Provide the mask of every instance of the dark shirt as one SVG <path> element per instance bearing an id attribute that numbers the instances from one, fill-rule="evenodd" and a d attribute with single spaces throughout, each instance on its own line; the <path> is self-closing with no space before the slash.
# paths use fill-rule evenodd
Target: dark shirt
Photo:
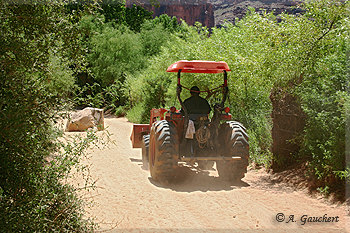
<path id="1" fill-rule="evenodd" d="M 209 113 L 211 110 L 209 103 L 203 98 L 199 96 L 192 96 L 190 97 L 184 101 L 184 106 L 186 107 L 188 114 L 209 114 Z"/>

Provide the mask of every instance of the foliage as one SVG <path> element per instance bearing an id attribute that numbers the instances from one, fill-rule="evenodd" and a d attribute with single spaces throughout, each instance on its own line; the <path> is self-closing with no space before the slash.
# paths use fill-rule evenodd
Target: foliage
<path id="1" fill-rule="evenodd" d="M 106 111 L 111 110 L 109 111 L 118 115 L 125 115 L 125 110 L 127 91 L 123 85 L 119 82 L 115 82 L 112 84 L 104 88 L 96 82 L 92 84 L 87 83 L 86 85 L 79 89 L 79 93 L 75 96 L 74 103 L 79 107 L 93 107 L 102 108 Z"/>
<path id="2" fill-rule="evenodd" d="M 135 32 L 140 32 L 141 27 L 144 22 L 148 20 L 152 19 L 152 13 L 146 10 L 140 6 L 136 6 L 135 4 L 131 7 L 125 7 L 125 1 L 115 0 L 103 0 L 100 4 L 101 9 L 100 12 L 104 17 L 106 23 L 111 22 L 116 25 L 125 25 L 130 29 Z"/>
<path id="3" fill-rule="evenodd" d="M 104 103 L 105 103 L 104 99 L 103 90 L 100 84 L 96 83 L 91 84 L 91 86 L 88 82 L 86 85 L 79 89 L 79 93 L 75 96 L 75 104 L 80 107 L 93 107 L 100 108 L 104 107 Z"/>
<path id="4" fill-rule="evenodd" d="M 147 113 L 143 110 L 145 109 L 143 104 L 141 103 L 139 103 L 135 105 L 128 111 L 127 112 L 127 117 L 130 122 L 141 122 L 140 120 L 142 116 L 142 114 L 146 114 Z M 143 122 L 146 123 L 146 121 Z"/>
<path id="5" fill-rule="evenodd" d="M 178 23 L 178 21 L 176 17 L 175 16 L 171 17 L 165 14 L 163 14 L 161 15 L 156 17 L 151 21 L 153 25 L 162 25 L 163 28 L 172 33 L 179 33 L 183 33 L 187 31 L 185 26 Z M 184 22 L 185 21 L 181 22 L 184 23 Z M 178 35 L 180 34 L 176 34 Z"/>
<path id="6" fill-rule="evenodd" d="M 150 21 L 143 24 L 140 35 L 143 46 L 143 52 L 144 56 L 148 57 L 156 55 L 160 53 L 163 44 L 164 45 L 170 39 L 171 35 L 168 31 L 164 30 L 163 26 L 158 24 L 154 24 Z"/>
<path id="7" fill-rule="evenodd" d="M 139 6 L 134 5 L 130 8 L 126 8 L 126 23 L 130 29 L 136 32 L 139 32 L 141 28 L 143 23 L 147 20 L 148 20 L 152 19 L 152 12 L 149 12 L 143 8 Z"/>
<path id="8" fill-rule="evenodd" d="M 123 25 L 128 27 L 135 32 L 139 32 L 142 24 L 147 20 L 152 19 L 152 13 L 139 6 L 134 5 L 131 7 L 126 7 L 126 1 L 122 0 L 103 0 L 95 2 L 94 9 L 89 12 L 92 14 L 99 14 L 103 16 L 103 23 L 111 23 L 114 25 Z M 73 2 L 66 5 L 68 12 L 72 13 L 76 11 L 84 8 L 84 4 Z"/>
<path id="9" fill-rule="evenodd" d="M 123 106 L 124 111 L 131 105 L 128 103 L 129 97 L 128 86 L 134 84 L 129 77 L 134 76 L 148 66 L 150 57 L 155 56 L 161 52 L 163 46 L 167 46 L 176 36 L 170 32 L 181 32 L 180 27 L 175 17 L 171 18 L 165 15 L 159 17 L 154 20 L 145 21 L 142 25 L 139 33 L 134 32 L 125 26 L 111 23 L 105 23 L 104 16 L 99 14 L 84 16 L 80 23 L 80 28 L 84 33 L 82 37 L 82 44 L 87 47 L 88 53 L 86 57 L 89 67 L 87 71 L 78 79 L 80 88 L 75 99 L 76 104 L 80 106 L 91 106 L 109 109 L 116 111 L 118 107 Z"/>
<path id="10" fill-rule="evenodd" d="M 61 145 L 58 141 L 59 133 L 52 124 L 57 119 L 58 113 L 66 109 L 68 97 L 72 91 L 74 80 L 70 67 L 78 66 L 81 53 L 78 43 L 77 34 L 77 28 L 71 15 L 65 13 L 64 3 L 59 1 L 28 5 L 14 2 L 0 1 L 0 28 L 1 32 L 0 37 L 0 114 L 1 118 L 0 127 L 0 152 L 2 156 L 0 163 L 0 232 L 33 232 L 58 231 L 62 232 L 81 231 L 92 231 L 94 226 L 84 219 L 81 200 L 77 197 L 73 187 L 62 182 L 68 173 L 70 168 L 75 163 L 63 162 L 62 158 L 70 159 L 80 155 L 82 147 L 77 151 L 67 151 L 62 154 Z"/>
<path id="11" fill-rule="evenodd" d="M 79 44 L 86 54 L 82 60 L 85 64 L 86 69 L 82 69 L 77 75 L 77 83 L 79 87 L 75 101 L 77 105 L 84 106 L 105 107 L 114 111 L 120 106 L 126 105 L 127 96 L 124 92 L 125 88 L 125 79 L 127 75 L 137 72 L 146 65 L 146 52 L 145 48 L 159 44 L 152 41 L 151 39 L 160 38 L 163 43 L 167 35 L 156 36 L 150 35 L 153 30 L 147 30 L 146 36 L 140 36 L 140 31 L 143 23 L 151 18 L 152 13 L 138 6 L 127 8 L 124 2 L 117 0 L 104 0 L 99 3 L 99 11 L 92 11 L 90 15 L 86 15 L 80 20 L 79 27 L 81 34 Z M 149 39 L 145 42 L 145 38 Z"/>
<path id="12" fill-rule="evenodd" d="M 106 24 L 101 33 L 92 36 L 90 42 L 90 47 L 92 52 L 88 55 L 88 60 L 91 65 L 91 69 L 94 74 L 95 79 L 101 83 L 104 87 L 111 84 L 115 81 L 123 82 L 125 75 L 139 70 L 143 67 L 145 62 L 142 53 L 142 47 L 139 35 L 131 31 L 127 28 L 123 27 L 114 28 Z"/>
<path id="13" fill-rule="evenodd" d="M 140 35 L 141 35 L 144 53 L 145 56 L 150 57 L 156 55 L 160 53 L 163 46 L 168 47 L 168 44 L 174 40 L 174 36 L 182 38 L 187 31 L 185 25 L 180 25 L 178 22 L 176 17 L 171 17 L 164 14 L 152 20 L 145 21 L 142 26 Z"/>
<path id="14" fill-rule="evenodd" d="M 283 24 L 292 24 L 293 22 L 294 27 L 283 27 L 288 29 L 290 35 L 288 40 L 294 49 L 294 51 L 289 47 L 281 49 L 286 55 L 290 50 L 294 56 L 289 60 L 293 60 L 288 65 L 294 69 L 294 77 L 289 78 L 294 85 L 293 89 L 288 91 L 299 97 L 304 112 L 306 113 L 307 119 L 303 140 L 301 144 L 301 153 L 296 157 L 300 160 L 305 160 L 309 161 L 310 168 L 319 180 L 325 185 L 330 187 L 336 185 L 335 180 L 336 173 L 339 178 L 345 178 L 340 171 L 344 171 L 345 167 L 345 127 L 346 119 L 345 108 L 350 96 L 348 90 L 348 55 L 346 54 L 349 49 L 349 22 L 347 18 L 349 14 L 349 1 L 335 1 L 307 1 L 303 7 L 306 9 L 305 15 L 296 19 L 287 16 Z"/>
<path id="15" fill-rule="evenodd" d="M 103 0 L 99 3 L 100 7 L 100 12 L 104 17 L 105 21 L 103 22 L 112 22 L 118 24 L 124 24 L 126 21 L 126 12 L 125 1 L 115 0 Z"/>
<path id="16" fill-rule="evenodd" d="M 337 49 L 328 50 L 326 56 L 316 62 L 313 72 L 306 76 L 297 91 L 302 101 L 302 107 L 308 117 L 303 144 L 303 155 L 308 157 L 311 162 L 311 165 L 319 179 L 324 179 L 328 176 L 334 176 L 334 171 L 342 171 L 345 169 L 346 135 L 346 106 L 350 101 L 350 95 L 348 91 L 348 58 L 346 54 L 350 47 L 345 37 L 341 37 L 335 36 L 332 42 L 332 47 Z M 342 177 L 341 173 L 337 174 Z M 325 46 L 331 46 L 326 44 Z"/>

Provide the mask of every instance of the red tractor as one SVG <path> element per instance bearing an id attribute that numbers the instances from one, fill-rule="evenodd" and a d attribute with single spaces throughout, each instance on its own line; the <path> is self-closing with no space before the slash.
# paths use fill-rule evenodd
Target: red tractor
<path id="1" fill-rule="evenodd" d="M 245 127 L 241 123 L 231 120 L 230 108 L 224 106 L 228 92 L 227 79 L 227 72 L 230 70 L 226 62 L 200 61 L 189 61 L 183 60 L 175 63 L 168 67 L 167 72 L 177 72 L 178 83 L 177 84 L 177 97 L 182 109 L 180 111 L 173 107 L 168 110 L 163 108 L 159 109 L 152 109 L 150 113 L 150 120 L 149 124 L 134 124 L 131 139 L 134 148 L 142 148 L 142 156 L 143 166 L 149 168 L 152 179 L 161 182 L 167 182 L 171 181 L 175 178 L 180 162 L 184 162 L 192 164 L 197 163 L 199 168 L 208 169 L 212 167 L 216 161 L 216 166 L 219 176 L 226 180 L 233 181 L 238 181 L 243 178 L 247 171 L 249 152 L 248 138 Z M 181 86 L 181 73 L 223 73 L 225 83 L 216 89 L 222 89 L 223 97 L 221 103 L 214 104 L 212 117 L 210 120 L 208 114 L 190 114 L 180 97 L 181 89 L 186 87 Z M 188 136 L 188 129 L 191 125 L 195 131 L 192 138 Z"/>

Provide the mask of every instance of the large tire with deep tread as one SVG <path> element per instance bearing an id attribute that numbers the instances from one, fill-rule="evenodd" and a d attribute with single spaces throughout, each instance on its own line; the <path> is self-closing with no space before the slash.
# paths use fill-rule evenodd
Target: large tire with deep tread
<path id="1" fill-rule="evenodd" d="M 145 135 L 143 136 L 142 145 L 142 157 L 143 169 L 148 170 L 149 168 L 149 147 L 150 135 Z"/>
<path id="2" fill-rule="evenodd" d="M 230 121 L 223 125 L 220 131 L 223 135 L 223 141 L 224 143 L 220 146 L 224 149 L 222 154 L 229 157 L 234 156 L 241 157 L 241 161 L 216 161 L 217 169 L 220 177 L 228 181 L 238 181 L 242 179 L 247 171 L 249 155 L 249 149 L 248 136 L 245 128 L 241 123 L 234 121 Z"/>
<path id="3" fill-rule="evenodd" d="M 150 139 L 149 162 L 149 166 L 150 172 L 152 179 L 159 182 L 164 183 L 172 182 L 176 176 L 178 165 L 178 155 L 177 144 L 178 146 L 177 132 L 175 126 L 170 122 L 165 121 L 167 120 L 163 120 L 154 123 L 151 128 Z"/>

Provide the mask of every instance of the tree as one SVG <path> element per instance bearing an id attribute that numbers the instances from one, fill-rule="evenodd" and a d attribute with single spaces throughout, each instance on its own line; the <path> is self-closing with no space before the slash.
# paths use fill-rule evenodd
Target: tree
<path id="1" fill-rule="evenodd" d="M 70 67 L 78 64 L 79 55 L 78 32 L 73 19 L 75 15 L 66 14 L 66 9 L 63 1 L 27 4 L 1 0 L 0 23 L 0 110 L 0 126 L 1 130 L 0 135 L 0 232 L 32 232 L 55 231 L 65 232 L 72 231 L 87 231 L 92 230 L 92 226 L 83 220 L 81 203 L 71 186 L 62 182 L 69 172 L 71 165 L 75 163 L 70 158 L 78 153 L 71 151 L 61 152 L 62 147 L 57 138 L 59 134 L 53 124 L 59 112 L 63 110 L 68 96 L 74 85 L 74 80 Z"/>

